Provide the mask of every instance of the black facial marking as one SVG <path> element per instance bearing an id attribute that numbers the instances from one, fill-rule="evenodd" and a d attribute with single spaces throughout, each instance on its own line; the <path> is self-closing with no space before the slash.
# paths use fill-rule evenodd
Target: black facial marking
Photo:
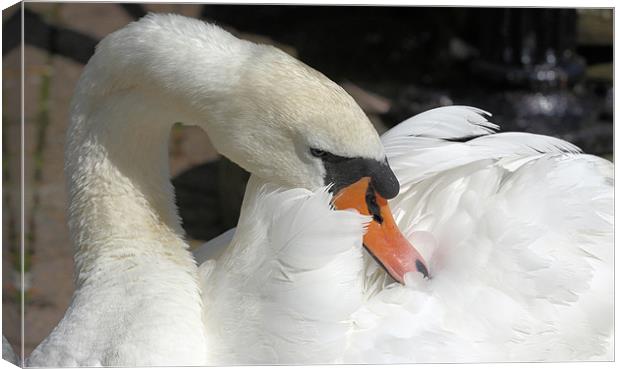
<path id="1" fill-rule="evenodd" d="M 386 161 L 382 163 L 374 161 L 376 163 L 372 171 L 371 178 L 371 185 L 373 185 L 377 193 L 386 199 L 391 199 L 397 196 L 400 190 L 400 186 L 398 180 Z"/>
<path id="2" fill-rule="evenodd" d="M 334 194 L 343 188 L 355 183 L 363 177 L 370 177 L 372 186 L 378 194 L 387 199 L 393 198 L 398 194 L 400 189 L 399 182 L 386 161 L 382 162 L 373 159 L 361 158 L 357 157 L 353 158 L 349 158 L 335 155 L 327 152 L 325 155 L 320 157 L 324 165 L 326 172 L 324 182 L 326 185 L 333 184 L 331 190 Z"/>
<path id="3" fill-rule="evenodd" d="M 380 209 L 377 203 L 375 191 L 371 183 L 367 189 L 366 195 L 365 196 L 366 202 L 369 212 L 372 216 L 374 221 L 380 224 L 384 223 L 383 222 L 383 217 L 381 216 Z"/>

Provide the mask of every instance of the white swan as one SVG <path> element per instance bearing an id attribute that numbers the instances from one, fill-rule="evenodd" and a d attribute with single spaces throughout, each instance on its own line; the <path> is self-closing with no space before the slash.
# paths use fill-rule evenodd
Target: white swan
<path id="1" fill-rule="evenodd" d="M 273 48 L 238 40 L 216 27 L 180 16 L 149 16 L 105 38 L 87 66 L 76 91 L 67 145 L 66 170 L 70 199 L 70 229 L 76 249 L 76 291 L 68 311 L 49 337 L 36 348 L 26 364 L 38 366 L 104 365 L 194 365 L 234 363 L 401 362 L 608 358 L 610 307 L 610 174 L 606 164 L 584 156 L 567 156 L 556 148 L 573 148 L 553 139 L 494 135 L 463 143 L 444 141 L 446 131 L 457 137 L 488 133 L 491 126 L 474 111 L 458 108 L 427 113 L 385 136 L 386 151 L 370 123 L 348 95 L 323 76 Z M 177 121 L 198 124 L 206 129 L 217 149 L 253 173 L 236 236 L 221 259 L 203 264 L 199 276 L 177 220 L 167 166 L 167 143 L 170 126 Z M 428 272 L 422 258 L 405 246 L 406 259 L 373 250 L 394 278 L 407 282 L 406 288 L 394 283 L 384 288 L 389 279 L 363 249 L 379 239 L 375 228 L 362 239 L 363 228 L 390 221 L 382 196 L 395 196 L 393 176 L 385 161 L 386 152 L 398 171 L 404 191 L 391 203 L 398 207 L 397 219 L 430 261 L 432 280 L 410 271 Z M 536 208 L 524 206 L 522 190 L 533 184 L 526 176 L 536 175 L 555 190 L 551 199 L 538 199 Z M 333 182 L 332 193 L 354 187 L 339 198 L 368 216 L 330 209 L 331 194 L 320 186 Z M 528 220 L 543 209 L 565 212 L 550 224 Z M 362 177 L 372 177 L 375 194 Z"/>
<path id="2" fill-rule="evenodd" d="M 402 192 L 390 202 L 398 224 L 430 262 L 431 280 L 414 275 L 406 277 L 407 285 L 390 284 L 385 274 L 363 251 L 360 230 L 368 220 L 360 215 L 329 211 L 330 196 L 324 191 L 280 190 L 255 178 L 250 181 L 237 233 L 223 236 L 231 242 L 221 258 L 205 262 L 201 267 L 205 289 L 205 321 L 210 328 L 212 364 L 333 363 L 375 363 L 613 360 L 613 164 L 603 159 L 579 153 L 577 147 L 555 138 L 521 133 L 491 134 L 498 127 L 486 120 L 481 110 L 464 107 L 447 107 L 428 111 L 400 124 L 382 137 L 389 160 L 401 182 Z"/>
<path id="3" fill-rule="evenodd" d="M 387 163 L 380 137 L 359 107 L 337 84 L 277 49 L 237 39 L 219 28 L 196 20 L 174 15 L 150 15 L 104 38 L 82 74 L 72 102 L 64 165 L 69 195 L 69 228 L 75 248 L 76 289 L 66 315 L 28 359 L 28 366 L 95 366 L 202 365 L 216 361 L 210 325 L 205 326 L 196 265 L 183 237 L 169 180 L 167 141 L 172 123 L 180 121 L 205 128 L 217 150 L 258 177 L 287 188 L 317 188 L 333 182 L 332 191 L 339 191 L 346 203 L 368 209 L 367 201 L 382 224 L 366 234 L 367 244 L 398 280 L 411 270 L 427 271 L 422 257 L 397 234 L 385 200 L 398 194 L 398 183 Z M 399 259 L 386 237 L 399 237 L 395 244 L 408 257 Z M 351 193 L 344 190 L 352 184 L 357 184 Z M 356 234 L 361 240 L 361 224 Z"/>

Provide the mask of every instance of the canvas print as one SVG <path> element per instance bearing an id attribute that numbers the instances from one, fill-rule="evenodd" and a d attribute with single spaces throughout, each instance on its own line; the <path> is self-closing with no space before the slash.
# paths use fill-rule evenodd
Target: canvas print
<path id="1" fill-rule="evenodd" d="M 614 194 L 613 133 L 613 9 L 354 6 L 25 2 L 3 10 L 3 359 L 24 367 L 276 365 L 613 361 Z"/>

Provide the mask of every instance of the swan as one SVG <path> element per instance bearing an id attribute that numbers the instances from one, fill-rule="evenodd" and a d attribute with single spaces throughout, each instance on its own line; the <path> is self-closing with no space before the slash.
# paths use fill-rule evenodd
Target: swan
<path id="1" fill-rule="evenodd" d="M 74 248 L 75 290 L 66 313 L 51 333 L 35 349 L 28 359 L 27 366 L 112 366 L 201 365 L 218 362 L 216 326 L 205 320 L 201 280 L 196 263 L 187 246 L 174 203 L 174 194 L 169 179 L 167 142 L 172 125 L 179 121 L 204 128 L 217 150 L 252 173 L 255 182 L 267 181 L 283 188 L 313 190 L 330 184 L 328 193 L 338 193 L 345 208 L 355 207 L 366 211 L 367 216 L 357 214 L 355 237 L 368 248 L 397 281 L 409 273 L 428 275 L 426 261 L 398 231 L 386 202 L 400 191 L 398 181 L 390 168 L 380 138 L 367 117 L 348 94 L 329 79 L 276 48 L 240 40 L 216 26 L 177 15 L 151 14 L 107 36 L 100 42 L 80 78 L 73 97 L 65 150 L 65 171 L 68 193 L 68 226 Z M 244 272 L 238 264 L 239 270 L 230 270 L 231 276 Z M 251 232 L 237 232 L 251 241 Z M 237 319 L 229 314 L 221 319 Z"/>
<path id="2" fill-rule="evenodd" d="M 196 251 L 203 290 L 205 324 L 210 327 L 212 362 L 219 365 L 248 364 L 391 363 L 613 360 L 613 165 L 605 159 L 581 153 L 575 145 L 551 137 L 522 133 L 494 133 L 499 127 L 487 120 L 488 113 L 476 108 L 454 106 L 435 109 L 411 118 L 381 136 L 388 159 L 401 184 L 401 192 L 389 202 L 398 226 L 427 259 L 432 278 L 424 278 L 420 273 L 407 273 L 403 285 L 397 283 L 364 251 L 360 231 L 369 222 L 368 215 L 329 210 L 332 196 L 327 190 L 281 189 L 255 176 L 249 181 L 238 227 Z M 204 249 L 220 248 L 223 256 L 209 261 Z"/>
<path id="3" fill-rule="evenodd" d="M 26 361 L 30 366 L 121 366 L 277 363 L 346 363 L 610 359 L 611 333 L 612 175 L 609 163 L 584 154 L 565 142 L 546 137 L 520 134 L 491 134 L 496 127 L 485 119 L 482 111 L 457 106 L 429 112 L 401 124 L 380 139 L 361 110 L 346 93 L 322 75 L 276 49 L 243 41 L 212 25 L 175 15 L 150 15 L 106 37 L 83 72 L 72 103 L 65 166 L 69 196 L 69 227 L 75 248 L 76 290 L 65 316 Z M 226 247 L 221 258 L 202 262 L 199 269 L 186 244 L 176 211 L 167 165 L 167 143 L 170 126 L 178 120 L 205 128 L 217 149 L 252 173 L 237 230 L 217 240 Z M 416 250 L 395 228 L 400 225 Z"/>

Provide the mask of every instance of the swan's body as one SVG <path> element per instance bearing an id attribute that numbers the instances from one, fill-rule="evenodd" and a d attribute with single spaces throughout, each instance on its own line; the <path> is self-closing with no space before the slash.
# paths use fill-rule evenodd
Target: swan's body
<path id="1" fill-rule="evenodd" d="M 606 160 L 578 153 L 577 147 L 550 137 L 516 133 L 490 134 L 496 126 L 487 122 L 480 111 L 460 106 L 431 110 L 399 125 L 381 138 L 403 189 L 391 204 L 400 227 L 423 250 L 434 274 L 431 280 L 413 277 L 408 285 L 390 284 L 384 272 L 363 252 L 359 230 L 367 218 L 329 210 L 329 196 L 323 192 L 281 192 L 254 179 L 250 182 L 237 233 L 222 258 L 202 264 L 206 319 L 213 336 L 213 364 L 334 363 L 372 363 L 612 360 L 613 281 L 613 188 L 612 165 Z M 458 138 L 485 135 L 461 144 Z"/>
<path id="2" fill-rule="evenodd" d="M 34 351 L 26 364 L 37 366 L 111 365 L 115 366 L 196 365 L 226 363 L 427 361 L 442 357 L 443 345 L 454 344 L 453 358 L 468 360 L 460 341 L 428 320 L 417 320 L 442 307 L 432 288 L 441 270 L 452 267 L 426 251 L 437 267 L 433 281 L 412 277 L 418 289 L 399 287 L 382 290 L 384 275 L 361 248 L 365 226 L 389 223 L 385 213 L 373 213 L 373 219 L 355 213 L 331 211 L 326 190 L 309 191 L 333 182 L 332 191 L 344 188 L 364 177 L 368 195 L 376 202 L 398 194 L 398 185 L 387 163 L 382 142 L 361 110 L 343 90 L 325 77 L 274 48 L 241 41 L 216 27 L 178 16 L 149 16 L 106 37 L 85 69 L 74 96 L 66 150 L 66 172 L 69 191 L 70 232 L 75 245 L 76 289 L 70 306 L 58 326 Z M 219 151 L 254 174 L 238 233 L 223 257 L 203 266 L 200 276 L 183 236 L 176 211 L 167 166 L 167 144 L 170 127 L 178 121 L 203 127 Z M 444 218 L 415 218 L 417 203 L 401 207 L 421 229 L 437 232 Z M 431 177 L 404 176 L 405 196 L 418 196 L 413 188 Z M 291 191 L 262 196 L 274 185 Z M 579 259 L 579 278 L 589 275 Z M 556 299 L 567 298 L 555 290 L 547 292 Z M 557 284 L 567 282 L 568 274 L 558 280 L 545 276 Z M 458 232 L 466 231 L 474 222 L 465 222 Z M 582 282 L 577 292 L 589 291 Z M 457 324 L 438 315 L 438 321 Z M 395 328 L 409 322 L 404 332 Z M 301 226 L 315 223 L 314 231 Z M 395 303 L 383 306 L 387 297 Z M 383 315 L 394 307 L 393 316 Z M 500 358 L 520 359 L 518 355 Z"/>

